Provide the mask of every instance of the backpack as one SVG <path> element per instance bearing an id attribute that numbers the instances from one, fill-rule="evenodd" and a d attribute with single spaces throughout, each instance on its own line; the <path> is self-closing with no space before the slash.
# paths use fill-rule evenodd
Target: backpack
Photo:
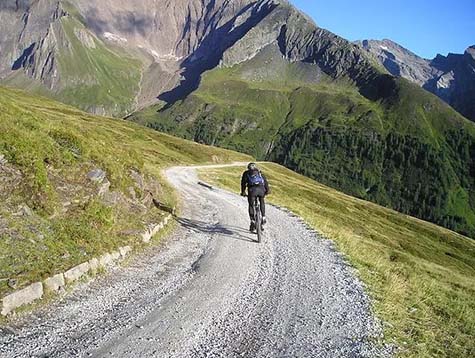
<path id="1" fill-rule="evenodd" d="M 248 182 L 249 186 L 256 186 L 263 185 L 265 184 L 264 179 L 260 171 L 256 171 L 254 172 L 250 172 L 248 175 Z"/>

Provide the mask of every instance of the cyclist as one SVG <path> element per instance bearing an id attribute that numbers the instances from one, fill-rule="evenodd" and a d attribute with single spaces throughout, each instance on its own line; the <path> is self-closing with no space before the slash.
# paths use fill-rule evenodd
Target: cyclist
<path id="1" fill-rule="evenodd" d="M 260 207 L 262 215 L 262 223 L 266 224 L 265 203 L 264 197 L 270 192 L 268 182 L 266 178 L 256 165 L 256 163 L 249 163 L 247 167 L 247 171 L 243 173 L 241 181 L 241 196 L 246 196 L 246 187 L 248 191 L 248 195 L 249 214 L 251 222 L 250 225 L 250 231 L 253 232 L 256 228 L 254 217 L 254 208 L 253 204 L 256 197 L 258 197 L 260 202 Z"/>

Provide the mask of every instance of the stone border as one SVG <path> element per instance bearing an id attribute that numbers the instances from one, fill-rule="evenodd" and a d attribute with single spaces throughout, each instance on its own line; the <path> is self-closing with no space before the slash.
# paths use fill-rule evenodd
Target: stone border
<path id="1" fill-rule="evenodd" d="M 18 291 L 12 293 L 2 298 L 1 315 L 6 316 L 13 312 L 18 308 L 32 303 L 43 298 L 44 292 L 57 293 L 64 291 L 65 287 L 72 284 L 89 273 L 95 273 L 101 268 L 106 268 L 114 265 L 123 259 L 132 252 L 133 248 L 130 246 L 124 246 L 111 253 L 107 253 L 97 258 L 94 258 L 77 266 L 73 267 L 65 272 L 57 274 L 41 282 L 34 283 Z M 148 244 L 154 236 L 167 225 L 172 216 L 168 214 L 161 223 L 149 225 L 145 232 L 141 233 L 142 242 Z"/>

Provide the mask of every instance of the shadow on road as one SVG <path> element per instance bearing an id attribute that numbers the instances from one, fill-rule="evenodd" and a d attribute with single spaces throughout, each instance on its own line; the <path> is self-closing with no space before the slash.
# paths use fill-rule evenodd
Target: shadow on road
<path id="1" fill-rule="evenodd" d="M 198 232 L 209 234 L 211 235 L 216 234 L 222 235 L 233 239 L 238 240 L 250 242 L 257 242 L 249 236 L 252 235 L 249 231 L 243 228 L 232 226 L 226 225 L 222 225 L 218 223 L 211 223 L 202 221 L 179 217 L 173 217 L 182 227 Z"/>

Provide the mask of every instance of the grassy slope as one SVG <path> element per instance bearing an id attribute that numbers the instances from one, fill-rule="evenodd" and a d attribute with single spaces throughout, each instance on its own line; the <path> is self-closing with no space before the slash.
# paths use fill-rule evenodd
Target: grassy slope
<path id="1" fill-rule="evenodd" d="M 64 102 L 90 111 L 96 108 L 104 108 L 106 113 L 115 116 L 122 116 L 132 110 L 134 105 L 134 99 L 139 88 L 141 66 L 140 62 L 123 53 L 117 53 L 108 48 L 98 39 L 94 38 L 95 48 L 90 48 L 82 43 L 74 32 L 80 30 L 86 31 L 84 25 L 77 19 L 73 17 L 66 17 L 61 20 L 64 31 L 71 45 L 70 48 L 60 49 L 59 60 L 60 70 L 63 87 L 55 97 Z"/>
<path id="2" fill-rule="evenodd" d="M 418 220 L 368 202 L 353 198 L 275 164 L 264 164 L 262 168 L 268 177 L 272 188 L 271 202 L 288 208 L 305 219 L 310 225 L 336 242 L 338 247 L 358 270 L 361 278 L 366 284 L 374 300 L 375 311 L 385 322 L 385 332 L 388 340 L 394 340 L 401 349 L 401 355 L 411 357 L 466 357 L 475 355 L 475 301 L 475 241 L 429 223 Z M 206 181 L 220 185 L 232 191 L 238 191 L 242 168 L 204 170 L 200 174 Z"/>
<path id="3" fill-rule="evenodd" d="M 159 112 L 159 105 L 150 107 L 134 115 L 130 118 L 139 123 L 161 130 L 172 132 L 196 141 L 209 142 L 251 153 L 261 158 L 266 155 L 269 141 L 284 129 L 298 128 L 319 113 L 331 115 L 330 121 L 340 124 L 350 121 L 355 122 L 358 116 L 369 111 L 382 111 L 379 107 L 359 95 L 357 91 L 349 86 L 332 84 L 326 81 L 320 84 L 304 84 L 287 79 L 278 82 L 272 81 L 253 82 L 240 79 L 240 72 L 235 69 L 221 69 L 208 72 L 205 76 L 199 89 L 187 98 L 168 110 Z M 354 114 L 350 117 L 346 115 L 350 107 L 354 107 Z M 375 116 L 371 124 L 380 125 L 379 119 Z"/>
<path id="4" fill-rule="evenodd" d="M 139 241 L 137 237 L 123 234 L 131 230 L 143 230 L 144 224 L 157 221 L 162 214 L 157 210 L 141 211 L 126 203 L 133 198 L 129 188 L 133 188 L 138 196 L 147 194 L 139 190 L 130 176 L 130 170 L 138 171 L 142 176 L 158 183 L 158 200 L 174 204 L 172 192 L 160 177 L 160 170 L 173 164 L 220 162 L 249 159 L 245 156 L 225 150 L 208 147 L 159 133 L 128 122 L 92 116 L 71 107 L 43 98 L 29 96 L 20 91 L 0 88 L 0 152 L 8 161 L 8 169 L 0 173 L 0 297 L 11 290 L 7 285 L 6 279 L 18 280 L 17 288 L 46 277 L 114 248 Z M 125 199 L 124 203 L 115 206 L 105 205 L 97 196 L 90 196 L 95 190 L 87 180 L 87 173 L 94 168 L 104 169 L 111 184 L 111 191 L 120 193 Z M 25 204 L 32 210 L 33 214 L 17 214 Z M 65 200 L 71 204 L 65 213 L 63 206 Z M 12 184 L 15 177 L 20 177 L 19 182 Z"/>
<path id="5" fill-rule="evenodd" d="M 333 83 L 323 76 L 318 83 L 306 83 L 295 68 L 279 68 L 282 78 L 254 78 L 247 73 L 256 65 L 260 72 L 261 66 L 251 63 L 228 68 L 212 70 L 205 75 L 199 89 L 187 98 L 164 110 L 154 107 L 134 115 L 132 119 L 142 124 L 200 142 L 217 145 L 251 154 L 258 158 L 276 161 L 294 170 L 358 197 L 373 201 L 411 215 L 429 220 L 471 236 L 475 236 L 475 188 L 473 180 L 475 170 L 475 126 L 430 94 L 404 80 L 394 80 L 395 88 L 386 99 L 375 102 L 362 97 L 354 87 L 346 83 Z"/>

